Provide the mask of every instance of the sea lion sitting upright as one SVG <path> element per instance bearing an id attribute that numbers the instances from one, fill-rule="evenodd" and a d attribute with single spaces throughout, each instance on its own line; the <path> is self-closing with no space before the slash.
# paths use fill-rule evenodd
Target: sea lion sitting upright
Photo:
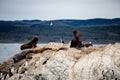
<path id="1" fill-rule="evenodd" d="M 73 39 L 72 39 L 70 47 L 72 47 L 79 48 L 83 46 L 82 43 L 79 31 L 75 30 L 73 32 Z"/>
<path id="2" fill-rule="evenodd" d="M 21 48 L 20 46 L 21 50 L 33 48 L 38 47 L 36 46 L 38 42 L 38 37 L 36 36 L 34 36 L 32 40 L 29 42 L 22 45 L 21 44 Z"/>

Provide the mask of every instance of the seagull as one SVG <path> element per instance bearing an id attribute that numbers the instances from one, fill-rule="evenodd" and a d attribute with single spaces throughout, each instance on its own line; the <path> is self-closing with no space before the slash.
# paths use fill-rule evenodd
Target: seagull
<path id="1" fill-rule="evenodd" d="M 92 44 L 92 42 L 89 42 L 89 44 Z"/>

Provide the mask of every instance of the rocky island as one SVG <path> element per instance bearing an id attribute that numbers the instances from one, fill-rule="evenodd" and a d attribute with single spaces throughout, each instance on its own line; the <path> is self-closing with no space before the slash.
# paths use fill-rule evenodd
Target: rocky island
<path id="1" fill-rule="evenodd" d="M 70 48 L 70 44 L 56 43 L 48 43 L 46 46 L 40 47 L 35 48 L 35 51 L 25 56 L 27 57 L 23 59 L 18 62 L 14 63 L 13 61 L 13 57 L 12 57 L 6 61 L 1 64 L 0 65 L 0 79 L 3 80 L 120 80 L 120 43 L 110 44 L 103 46 L 96 46 L 84 47 L 80 49 L 72 48 Z"/>

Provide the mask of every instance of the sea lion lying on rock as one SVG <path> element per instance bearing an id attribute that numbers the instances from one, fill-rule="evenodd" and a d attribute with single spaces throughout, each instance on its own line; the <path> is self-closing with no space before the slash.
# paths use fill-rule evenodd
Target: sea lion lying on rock
<path id="1" fill-rule="evenodd" d="M 52 50 L 49 48 L 42 47 L 38 48 L 32 49 L 27 49 L 23 50 L 15 55 L 14 54 L 13 59 L 14 63 L 15 63 L 25 58 L 30 59 L 31 59 L 33 55 L 37 53 L 41 53 L 46 50 Z"/>
<path id="2" fill-rule="evenodd" d="M 50 44 L 50 45 L 42 47 L 37 47 L 33 49 L 27 49 L 23 50 L 15 55 L 14 54 L 13 59 L 14 63 L 19 61 L 25 58 L 26 59 L 31 59 L 33 55 L 38 53 L 42 53 L 47 50 L 57 51 L 61 50 L 65 50 L 69 49 L 65 46 L 62 46 L 66 44 L 58 45 L 56 45 L 60 47 L 58 48 L 56 48 L 55 45 Z M 61 44 L 60 42 L 59 44 Z M 54 46 L 54 47 L 53 48 L 53 46 Z"/>
<path id="3" fill-rule="evenodd" d="M 34 36 L 32 40 L 29 42 L 22 45 L 21 46 L 20 48 L 21 50 L 33 48 L 38 47 L 36 46 L 38 42 L 38 37 L 36 36 Z"/>
<path id="4" fill-rule="evenodd" d="M 13 59 L 14 63 L 15 63 L 25 58 L 27 54 L 32 53 L 33 49 L 26 49 L 22 51 L 13 56 Z"/>
<path id="5" fill-rule="evenodd" d="M 32 59 L 32 56 L 36 53 L 31 53 L 26 55 L 26 59 Z"/>

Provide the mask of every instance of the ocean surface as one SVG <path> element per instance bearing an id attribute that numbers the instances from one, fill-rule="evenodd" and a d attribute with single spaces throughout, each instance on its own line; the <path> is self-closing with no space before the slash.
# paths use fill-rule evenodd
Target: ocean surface
<path id="1" fill-rule="evenodd" d="M 20 50 L 20 48 L 21 44 L 17 43 L 0 43 L 0 63 L 1 63 L 6 60 L 13 56 L 15 54 L 19 52 Z M 45 44 L 39 44 L 36 46 L 43 46 L 47 44 Z"/>
<path id="2" fill-rule="evenodd" d="M 0 43 L 0 62 L 1 64 L 4 60 L 5 61 L 11 57 L 15 55 L 14 54 L 18 53 L 20 50 L 20 48 L 21 44 L 19 43 Z M 105 44 L 103 44 L 94 44 L 94 46 L 101 46 Z M 47 44 L 45 44 L 39 44 L 36 46 L 43 46 Z"/>

